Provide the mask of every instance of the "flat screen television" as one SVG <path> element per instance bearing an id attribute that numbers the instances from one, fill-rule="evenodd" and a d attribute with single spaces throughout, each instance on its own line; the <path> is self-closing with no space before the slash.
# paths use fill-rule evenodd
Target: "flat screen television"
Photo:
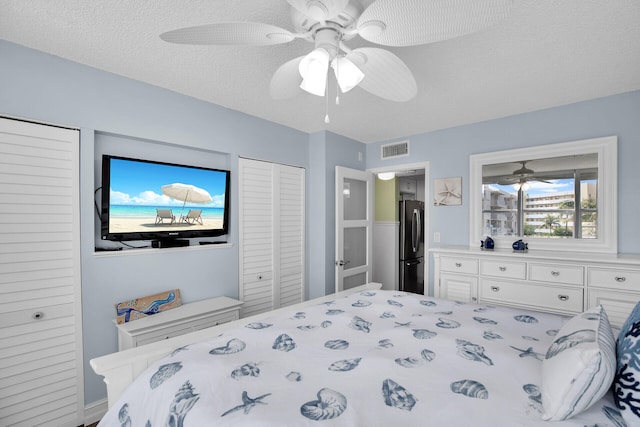
<path id="1" fill-rule="evenodd" d="M 102 156 L 102 190 L 101 235 L 102 240 L 118 241 L 137 240 L 151 240 L 155 242 L 167 242 L 186 241 L 183 239 L 221 236 L 228 233 L 229 211 L 230 171 L 106 155 Z"/>

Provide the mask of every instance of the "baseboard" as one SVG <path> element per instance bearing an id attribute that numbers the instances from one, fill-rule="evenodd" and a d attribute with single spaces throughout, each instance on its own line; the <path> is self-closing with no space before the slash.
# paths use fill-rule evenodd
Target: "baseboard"
<path id="1" fill-rule="evenodd" d="M 103 399 L 93 402 L 85 406 L 85 425 L 89 425 L 100 421 L 102 417 L 106 414 L 108 408 L 107 399 Z"/>

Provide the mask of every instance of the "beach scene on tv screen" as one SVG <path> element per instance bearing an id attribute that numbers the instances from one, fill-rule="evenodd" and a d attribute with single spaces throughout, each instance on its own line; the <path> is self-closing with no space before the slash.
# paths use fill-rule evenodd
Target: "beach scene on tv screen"
<path id="1" fill-rule="evenodd" d="M 111 158 L 110 179 L 109 233 L 116 233 L 222 229 L 224 212 L 226 176 L 224 172 L 162 164 L 141 162 Z"/>

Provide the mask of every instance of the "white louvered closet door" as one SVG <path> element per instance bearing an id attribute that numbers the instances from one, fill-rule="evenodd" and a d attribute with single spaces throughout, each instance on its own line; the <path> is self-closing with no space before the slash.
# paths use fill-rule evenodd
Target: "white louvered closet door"
<path id="1" fill-rule="evenodd" d="M 303 301 L 305 285 L 305 173 L 304 169 L 280 164 L 240 158 L 239 162 L 240 210 L 239 238 L 240 266 L 240 298 L 244 303 L 241 310 L 242 317 L 268 311 Z"/>
<path id="2" fill-rule="evenodd" d="M 75 426 L 84 424 L 84 404 L 80 283 L 79 200 L 79 131 L 9 119 L 0 118 L 0 426 Z"/>

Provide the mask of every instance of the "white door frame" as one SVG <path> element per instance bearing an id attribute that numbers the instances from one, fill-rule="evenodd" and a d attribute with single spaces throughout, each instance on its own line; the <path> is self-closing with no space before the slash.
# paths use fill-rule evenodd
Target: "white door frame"
<path id="1" fill-rule="evenodd" d="M 430 230 L 429 226 L 430 222 L 430 216 L 429 207 L 431 206 L 430 191 L 430 162 L 426 162 L 412 163 L 366 169 L 368 170 L 366 171 L 375 174 L 383 172 L 398 172 L 410 170 L 424 170 L 425 181 L 424 190 L 425 211 L 424 228 L 424 262 L 425 294 L 428 294 L 429 284 L 430 278 L 429 273 L 430 257 L 429 253 L 430 241 Z"/>
<path id="2" fill-rule="evenodd" d="M 372 281 L 373 264 L 372 266 L 373 256 L 374 192 L 374 180 L 371 172 L 336 166 L 335 193 L 336 212 L 335 239 L 335 291 L 338 292 L 344 290 L 344 283 L 345 273 L 344 264 L 349 261 L 344 259 L 344 228 L 366 227 L 366 263 L 361 266 L 349 269 L 346 277 L 364 273 L 366 274 L 366 282 Z M 343 196 L 344 182 L 345 178 L 365 181 L 367 186 L 366 191 L 366 219 L 362 220 L 344 220 L 344 200 Z"/>

